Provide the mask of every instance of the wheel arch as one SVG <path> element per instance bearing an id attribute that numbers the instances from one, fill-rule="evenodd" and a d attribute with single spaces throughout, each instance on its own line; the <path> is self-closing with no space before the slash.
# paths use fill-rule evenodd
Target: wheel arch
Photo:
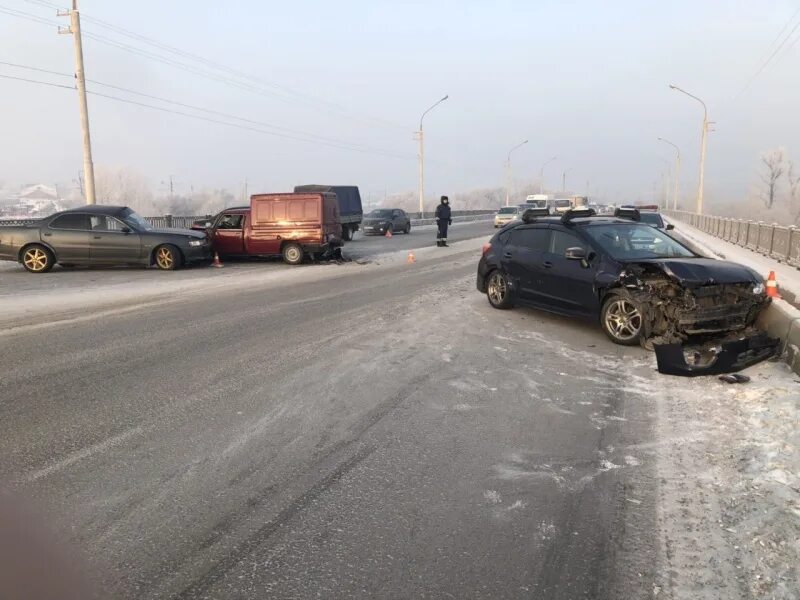
<path id="1" fill-rule="evenodd" d="M 54 262 L 58 263 L 58 255 L 54 248 L 50 244 L 40 241 L 32 241 L 24 244 L 20 249 L 18 253 L 17 260 L 21 264 L 23 260 L 23 255 L 26 250 L 32 246 L 41 246 L 47 249 L 53 256 Z"/>

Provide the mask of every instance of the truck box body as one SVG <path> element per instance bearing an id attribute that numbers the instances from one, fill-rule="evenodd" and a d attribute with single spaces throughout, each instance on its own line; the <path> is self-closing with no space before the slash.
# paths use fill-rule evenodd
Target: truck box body
<path id="1" fill-rule="evenodd" d="M 287 256 L 287 246 L 294 246 L 302 250 L 303 256 L 320 256 L 332 254 L 341 244 L 340 232 L 341 227 L 336 196 L 331 193 L 278 193 L 274 194 L 260 194 L 251 196 L 250 207 L 241 207 L 224 210 L 215 217 L 207 230 L 216 252 L 223 256 L 274 256 L 283 255 L 284 259 L 293 264 L 297 262 L 293 257 Z"/>
<path id="2" fill-rule="evenodd" d="M 352 239 L 352 234 L 359 229 L 363 218 L 363 211 L 359 188 L 356 186 L 340 186 L 318 185 L 301 185 L 294 188 L 294 193 L 332 193 L 336 195 L 342 227 L 342 238 L 346 240 Z"/>

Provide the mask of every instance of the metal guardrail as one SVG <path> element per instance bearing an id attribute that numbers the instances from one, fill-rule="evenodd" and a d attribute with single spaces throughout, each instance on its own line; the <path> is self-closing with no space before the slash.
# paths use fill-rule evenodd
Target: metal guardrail
<path id="1" fill-rule="evenodd" d="M 492 213 L 471 215 L 453 216 L 452 220 L 454 223 L 463 222 L 470 222 L 488 220 L 492 219 L 495 213 L 496 212 L 490 212 Z M 436 218 L 427 218 L 425 219 L 412 219 L 411 223 L 415 226 L 431 225 L 436 223 Z"/>
<path id="2" fill-rule="evenodd" d="M 691 225 L 696 228 L 713 236 L 800 268 L 800 229 L 790 226 L 781 226 L 776 224 L 698 214 L 686 211 L 662 210 L 663 214 Z"/>

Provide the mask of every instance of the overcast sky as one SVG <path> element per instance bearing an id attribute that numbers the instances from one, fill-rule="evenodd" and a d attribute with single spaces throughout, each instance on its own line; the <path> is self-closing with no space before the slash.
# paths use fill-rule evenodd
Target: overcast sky
<path id="1" fill-rule="evenodd" d="M 535 179 L 545 159 L 557 155 L 545 174 L 554 184 L 568 168 L 571 188 L 623 199 L 645 196 L 673 161 L 673 151 L 655 138 L 667 137 L 683 148 L 683 193 L 691 195 L 696 184 L 702 109 L 695 101 L 667 88 L 671 81 L 706 100 L 716 127 L 709 140 L 707 192 L 711 197 L 740 197 L 754 181 L 760 152 L 782 145 L 800 162 L 800 90 L 800 28 L 744 94 L 739 93 L 770 52 L 774 39 L 799 7 L 798 2 L 761 0 L 583 1 L 382 1 L 144 0 L 133 2 L 81 0 L 84 31 L 186 65 L 172 66 L 91 38 L 84 41 L 87 78 L 258 122 L 239 125 L 277 131 L 360 148 L 360 152 L 277 137 L 91 96 L 90 107 L 95 165 L 130 167 L 145 175 L 156 189 L 173 174 L 179 193 L 206 186 L 237 188 L 246 177 L 252 190 L 278 191 L 299 183 L 357 183 L 365 192 L 414 190 L 417 185 L 416 145 L 412 136 L 422 111 L 446 93 L 451 98 L 425 118 L 427 190 L 431 195 L 502 184 L 506 152 L 523 138 L 531 141 L 512 156 L 516 177 Z M 0 78 L 0 180 L 9 183 L 70 181 L 82 167 L 76 92 Z M 71 38 L 57 35 L 53 26 L 6 14 L 9 9 L 57 22 L 48 0 L 0 0 L 0 60 L 65 73 L 75 71 Z M 91 17 L 233 69 L 226 72 L 123 35 Z M 94 91 L 225 121 L 232 120 L 92 84 Z M 71 79 L 0 65 L 0 74 L 71 85 Z M 232 70 L 255 78 L 240 79 Z"/>

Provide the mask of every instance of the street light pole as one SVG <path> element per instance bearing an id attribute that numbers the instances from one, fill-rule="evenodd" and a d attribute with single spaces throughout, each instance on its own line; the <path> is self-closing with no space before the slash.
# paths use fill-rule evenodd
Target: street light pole
<path id="1" fill-rule="evenodd" d="M 419 206 L 420 218 L 423 218 L 424 214 L 424 143 L 423 122 L 425 115 L 441 103 L 448 99 L 450 95 L 446 95 L 425 111 L 423 113 L 420 119 L 420 125 L 417 133 L 419 144 Z"/>
<path id="2" fill-rule="evenodd" d="M 568 173 L 573 169 L 571 168 L 568 169 L 562 172 L 562 192 L 566 192 L 566 177 Z"/>
<path id="3" fill-rule="evenodd" d="M 677 210 L 679 193 L 679 184 L 681 164 L 681 155 L 680 148 L 672 142 L 664 138 L 658 137 L 657 139 L 673 147 L 676 152 L 676 163 L 674 187 L 673 198 L 673 210 Z"/>
<path id="4" fill-rule="evenodd" d="M 707 137 L 709 126 L 707 106 L 704 101 L 677 86 L 670 84 L 669 88 L 678 91 L 696 100 L 702 105 L 704 113 L 702 125 L 700 167 L 698 190 L 697 194 L 696 211 L 699 215 L 703 213 L 704 190 L 704 176 L 707 142 Z"/>
<path id="5" fill-rule="evenodd" d="M 542 194 L 544 189 L 544 168 L 553 161 L 557 159 L 557 157 L 552 157 L 543 164 L 540 169 L 540 194 Z"/>
<path id="6" fill-rule="evenodd" d="M 510 206 L 510 189 L 513 180 L 512 177 L 511 159 L 511 155 L 513 151 L 528 143 L 527 139 L 522 142 L 509 150 L 506 163 L 507 173 L 506 198 L 506 207 Z"/>

